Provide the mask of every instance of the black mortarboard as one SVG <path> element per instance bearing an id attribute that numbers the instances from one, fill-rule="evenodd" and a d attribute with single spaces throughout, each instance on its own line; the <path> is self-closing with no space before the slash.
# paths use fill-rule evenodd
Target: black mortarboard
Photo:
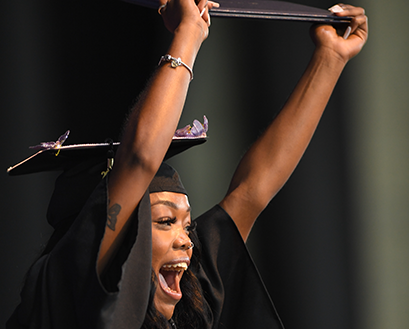
<path id="1" fill-rule="evenodd" d="M 106 164 L 106 160 L 111 150 L 116 151 L 120 143 L 116 142 L 113 143 L 81 144 L 63 146 L 56 148 L 43 149 L 15 165 L 7 169 L 8 174 L 13 176 L 48 171 L 66 170 L 80 163 L 101 164 Z M 196 145 L 200 145 L 206 141 L 205 137 L 201 138 L 185 138 L 173 139 L 164 160 L 166 160 Z"/>
<path id="2" fill-rule="evenodd" d="M 318 22 L 327 23 L 349 23 L 352 19 L 349 17 L 337 17 L 327 10 L 285 1 L 257 0 L 214 0 L 220 4 L 220 8 L 214 8 L 210 11 L 211 17 L 222 17 L 243 18 L 264 19 L 283 20 L 292 21 Z M 159 5 L 159 0 L 123 0 L 128 2 L 147 7 L 158 9 Z"/>
<path id="3" fill-rule="evenodd" d="M 8 174 L 12 176 L 47 171 L 54 171 L 63 170 L 62 174 L 56 179 L 55 186 L 48 209 L 47 216 L 48 223 L 56 229 L 62 227 L 58 231 L 65 231 L 65 226 L 71 225 L 72 220 L 76 217 L 90 195 L 97 185 L 101 182 L 102 174 L 107 171 L 107 164 L 114 155 L 115 151 L 119 146 L 118 142 L 113 143 L 109 143 L 71 145 L 54 147 L 43 149 L 17 164 L 7 169 Z M 164 161 L 194 146 L 206 142 L 206 137 L 180 137 L 172 140 L 171 144 L 165 156 Z M 180 180 L 177 176 L 171 185 L 178 187 L 177 193 L 186 193 Z M 172 169 L 171 177 L 168 174 L 169 170 L 162 171 L 168 168 L 161 165 L 160 172 L 160 176 L 169 176 L 172 180 L 176 172 Z"/>
<path id="4" fill-rule="evenodd" d="M 120 143 L 111 141 L 103 143 L 67 145 L 63 146 L 63 144 L 69 136 L 69 130 L 60 136 L 56 142 L 43 142 L 38 145 L 30 147 L 32 149 L 40 149 L 38 152 L 17 164 L 7 169 L 8 174 L 12 176 L 40 172 L 62 170 L 67 171 L 79 165 L 80 168 L 90 168 L 98 165 L 105 164 L 105 171 L 112 168 L 111 162 Z M 208 121 L 205 115 L 203 123 L 195 119 L 192 126 L 187 124 L 185 127 L 176 130 L 164 159 L 165 160 L 188 149 L 193 146 L 203 144 L 206 140 L 206 135 L 208 128 Z"/>

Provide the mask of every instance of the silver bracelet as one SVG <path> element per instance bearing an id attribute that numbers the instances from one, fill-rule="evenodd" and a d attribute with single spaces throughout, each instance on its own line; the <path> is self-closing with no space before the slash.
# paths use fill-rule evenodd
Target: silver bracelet
<path id="1" fill-rule="evenodd" d="M 189 71 L 190 75 L 190 81 L 194 80 L 193 79 L 193 73 L 192 69 L 179 58 L 172 57 L 171 55 L 167 54 L 163 56 L 162 56 L 158 64 L 159 67 L 163 62 L 170 62 L 170 66 L 173 68 L 175 68 L 179 66 L 183 66 Z"/>

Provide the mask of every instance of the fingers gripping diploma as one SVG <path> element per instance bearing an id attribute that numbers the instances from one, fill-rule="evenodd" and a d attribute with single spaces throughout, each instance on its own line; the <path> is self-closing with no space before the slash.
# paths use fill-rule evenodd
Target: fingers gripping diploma
<path id="1" fill-rule="evenodd" d="M 206 1 L 200 1 L 198 4 L 198 8 L 200 11 L 200 15 L 207 24 L 209 28 L 210 24 L 211 26 L 211 21 L 210 17 L 209 12 L 212 8 L 219 8 L 219 3 L 205 0 Z M 199 9 L 202 8 L 201 10 Z"/>
<path id="2" fill-rule="evenodd" d="M 317 47 L 326 47 L 334 51 L 342 60 L 346 62 L 358 54 L 366 42 L 368 35 L 368 21 L 363 8 L 353 6 L 340 3 L 329 8 L 330 12 L 337 16 L 344 17 L 352 17 L 351 23 L 347 28 L 337 29 L 336 27 L 329 25 L 314 25 L 311 30 L 312 38 Z"/>
<path id="3" fill-rule="evenodd" d="M 201 0 L 196 3 L 195 1 L 191 0 L 160 0 L 160 5 L 158 9 L 158 13 L 163 16 L 163 18 L 165 25 L 172 34 L 176 29 L 182 22 L 190 20 L 193 22 L 197 22 L 209 27 L 211 23 L 210 20 L 209 10 L 215 7 L 219 7 L 219 4 L 215 2 L 206 0 Z M 205 39 L 208 35 L 208 31 L 206 28 L 205 33 Z"/>

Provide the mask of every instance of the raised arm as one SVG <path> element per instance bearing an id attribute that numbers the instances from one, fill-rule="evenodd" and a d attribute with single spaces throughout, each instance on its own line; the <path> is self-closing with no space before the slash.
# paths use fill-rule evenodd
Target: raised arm
<path id="1" fill-rule="evenodd" d="M 314 26 L 311 30 L 312 37 L 316 47 L 309 65 L 289 98 L 280 113 L 244 156 L 235 172 L 227 194 L 220 204 L 234 220 L 244 240 L 246 240 L 255 221 L 258 216 L 285 183 L 297 165 L 310 141 L 340 75 L 347 62 L 358 53 L 366 42 L 368 30 L 367 18 L 363 9 L 341 4 L 336 7 L 339 16 L 353 16 L 350 35 L 338 35 L 336 29 L 329 25 L 322 25 Z"/>
<path id="2" fill-rule="evenodd" d="M 156 71 L 145 90 L 141 95 L 130 116 L 119 148 L 115 157 L 115 164 L 109 178 L 108 189 L 109 194 L 108 221 L 104 237 L 101 244 L 98 262 L 98 273 L 101 273 L 116 251 L 128 226 L 128 220 L 140 201 L 148 186 L 159 167 L 170 144 L 178 123 L 185 101 L 191 74 L 184 65 L 172 68 L 169 63 L 164 63 Z M 208 10 L 215 4 L 202 0 L 197 4 L 192 0 L 171 0 L 160 9 L 165 25 L 173 34 L 173 39 L 167 53 L 175 58 L 180 58 L 189 68 L 193 68 L 194 62 L 202 42 L 208 37 Z"/>

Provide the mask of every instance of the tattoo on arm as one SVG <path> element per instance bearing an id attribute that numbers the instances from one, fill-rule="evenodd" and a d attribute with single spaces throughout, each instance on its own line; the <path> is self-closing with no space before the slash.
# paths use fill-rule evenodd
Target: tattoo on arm
<path id="1" fill-rule="evenodd" d="M 107 221 L 107 226 L 113 231 L 115 231 L 115 229 L 117 221 L 117 217 L 120 211 L 121 211 L 121 207 L 119 204 L 115 203 L 115 204 L 111 206 L 108 210 Z"/>

